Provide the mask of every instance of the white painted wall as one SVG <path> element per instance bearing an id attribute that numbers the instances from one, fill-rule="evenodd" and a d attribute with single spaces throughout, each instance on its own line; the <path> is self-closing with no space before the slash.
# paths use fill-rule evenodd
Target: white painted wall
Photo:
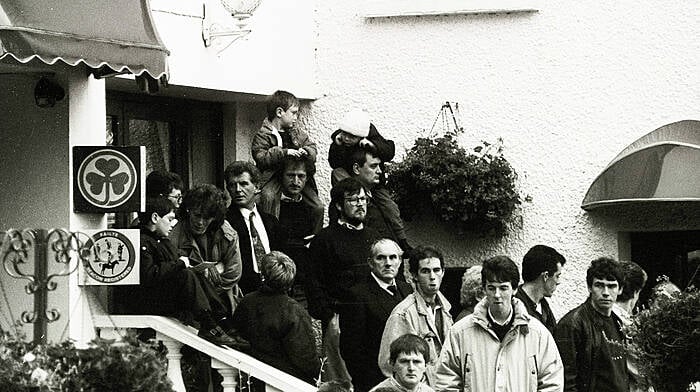
<path id="1" fill-rule="evenodd" d="M 319 144 L 319 182 L 323 199 L 328 200 L 330 170 L 325 160 L 330 134 L 345 111 L 356 106 L 368 110 L 381 133 L 397 142 L 399 155 L 431 126 L 443 101 L 459 101 L 466 134 L 462 141 L 468 147 L 481 140 L 504 139 L 506 156 L 518 172 L 520 194 L 532 196 L 533 201 L 522 205 L 522 223 L 501 240 L 452 233 L 450 229 L 421 220 L 409 224 L 409 235 L 413 244 L 430 243 L 445 249 L 451 265 L 468 265 L 495 254 L 506 254 L 519 262 L 532 244 L 545 243 L 558 249 L 568 258 L 563 285 L 553 299 L 555 311 L 559 316 L 586 298 L 585 269 L 594 257 L 618 254 L 617 230 L 663 230 L 670 225 L 684 229 L 699 228 L 700 222 L 679 218 L 653 218 L 622 221 L 587 213 L 579 208 L 585 192 L 595 177 L 619 151 L 642 135 L 658 127 L 681 119 L 700 119 L 700 3 L 691 0 L 574 2 L 563 0 L 538 1 L 539 12 L 528 14 L 466 15 L 365 19 L 362 14 L 374 6 L 371 0 L 345 1 L 315 1 L 317 30 L 316 70 L 321 94 L 301 123 Z"/>

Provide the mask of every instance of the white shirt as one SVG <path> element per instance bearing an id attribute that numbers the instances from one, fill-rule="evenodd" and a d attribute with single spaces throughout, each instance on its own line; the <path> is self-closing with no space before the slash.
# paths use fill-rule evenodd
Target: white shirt
<path id="1" fill-rule="evenodd" d="M 253 223 L 258 234 L 260 240 L 261 240 L 266 253 L 270 253 L 270 248 L 269 239 L 266 230 L 256 206 L 254 205 L 252 210 L 242 207 L 239 208 L 249 232 L 249 239 L 251 246 L 251 250 L 253 265 L 255 272 L 259 272 L 258 265 L 253 248 L 253 241 L 250 228 L 250 214 L 254 212 Z"/>
<path id="2" fill-rule="evenodd" d="M 282 138 L 281 137 L 280 132 L 277 128 L 270 124 L 270 128 L 272 129 L 271 133 L 276 137 L 277 143 L 278 146 L 281 147 L 283 146 Z"/>

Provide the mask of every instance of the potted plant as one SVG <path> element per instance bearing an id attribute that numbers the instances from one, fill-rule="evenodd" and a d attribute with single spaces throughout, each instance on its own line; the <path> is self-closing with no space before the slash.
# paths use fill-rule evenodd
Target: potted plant
<path id="1" fill-rule="evenodd" d="M 640 312 L 635 318 L 633 323 L 626 331 L 631 340 L 628 349 L 630 354 L 638 358 L 637 363 L 644 378 L 659 392 L 683 392 L 692 390 L 693 384 L 700 381 L 700 289 L 690 289 L 685 291 L 658 298 L 651 307 Z"/>
<path id="2" fill-rule="evenodd" d="M 166 374 L 166 362 L 162 350 L 158 350 L 154 343 L 144 343 L 128 335 L 122 342 L 100 339 L 91 342 L 87 348 L 79 349 L 71 342 L 36 345 L 26 342 L 20 337 L 4 332 L 0 336 L 0 390 L 4 392 L 55 391 L 77 392 L 130 391 L 159 392 L 172 391 L 172 385 Z"/>
<path id="3" fill-rule="evenodd" d="M 495 144 L 484 142 L 468 151 L 458 144 L 457 137 L 462 128 L 456 128 L 438 137 L 422 137 L 417 139 L 402 161 L 391 166 L 388 171 L 388 185 L 393 192 L 403 218 L 409 221 L 413 215 L 429 206 L 439 220 L 462 229 L 503 233 L 521 200 L 515 186 L 516 172 L 502 154 L 503 148 L 501 139 Z"/>

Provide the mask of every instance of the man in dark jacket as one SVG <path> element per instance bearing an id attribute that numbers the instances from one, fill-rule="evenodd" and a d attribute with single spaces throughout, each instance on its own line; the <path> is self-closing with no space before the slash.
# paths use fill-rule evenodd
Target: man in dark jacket
<path id="1" fill-rule="evenodd" d="M 554 249 L 548 246 L 542 245 L 535 245 L 527 252 L 523 258 L 522 269 L 522 276 L 524 284 L 519 287 L 515 296 L 523 302 L 526 307 L 529 314 L 539 320 L 552 334 L 556 324 L 556 320 L 546 298 L 551 297 L 559 284 L 563 266 L 566 261 L 564 257 Z"/>
<path id="2" fill-rule="evenodd" d="M 238 285 L 244 294 L 257 290 L 261 283 L 261 276 L 258 261 L 265 254 L 273 250 L 282 250 L 286 240 L 284 230 L 276 217 L 258 210 L 256 203 L 256 196 L 259 192 L 260 172 L 251 162 L 237 161 L 226 167 L 224 175 L 227 190 L 232 200 L 225 217 L 238 234 L 241 259 L 242 263 L 242 274 Z"/>
<path id="3" fill-rule="evenodd" d="M 565 391 L 574 392 L 627 392 L 629 388 L 625 349 L 622 345 L 624 335 L 621 331 L 621 321 L 612 311 L 612 307 L 621 291 L 623 281 L 619 263 L 611 258 L 600 258 L 593 261 L 587 271 L 587 283 L 590 294 L 586 302 L 566 314 L 555 327 L 554 336 L 564 365 L 565 379 Z"/>
<path id="4" fill-rule="evenodd" d="M 355 391 L 366 392 L 386 378 L 378 367 L 377 359 L 385 324 L 394 307 L 414 291 L 409 284 L 396 278 L 402 259 L 402 249 L 391 239 L 381 239 L 374 243 L 370 250 L 370 256 L 367 261 L 370 271 L 363 280 L 351 288 L 348 298 L 341 308 L 340 319 L 340 351 L 352 379 Z"/>

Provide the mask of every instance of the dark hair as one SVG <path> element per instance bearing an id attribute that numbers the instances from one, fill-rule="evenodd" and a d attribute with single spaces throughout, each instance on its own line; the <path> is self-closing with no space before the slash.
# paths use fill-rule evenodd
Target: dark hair
<path id="1" fill-rule="evenodd" d="M 430 354 L 429 347 L 426 341 L 418 335 L 412 334 L 404 334 L 393 341 L 390 345 L 390 363 L 394 364 L 400 354 L 403 353 L 407 354 L 416 353 L 423 355 L 424 360 L 427 364 L 430 360 Z"/>
<path id="2" fill-rule="evenodd" d="M 485 287 L 487 282 L 510 282 L 513 289 L 517 288 L 520 278 L 519 272 L 517 267 L 513 260 L 506 256 L 501 255 L 490 258 L 483 261 L 481 274 L 482 282 L 482 287 Z"/>
<path id="3" fill-rule="evenodd" d="M 280 179 L 284 176 L 284 172 L 290 167 L 302 166 L 308 177 L 315 175 L 315 167 L 314 163 L 310 160 L 308 156 L 298 157 L 287 155 L 283 158 L 282 164 L 280 166 L 281 170 L 278 171 Z"/>
<path id="4" fill-rule="evenodd" d="M 193 209 L 200 209 L 200 213 L 205 217 L 214 219 L 207 229 L 207 231 L 211 232 L 219 229 L 223 223 L 224 218 L 226 211 L 226 200 L 224 192 L 215 186 L 210 184 L 200 184 L 186 192 L 180 209 L 183 218 L 188 226 L 190 214 Z"/>
<path id="5" fill-rule="evenodd" d="M 138 213 L 139 219 L 139 226 L 144 227 L 148 226 L 151 222 L 151 217 L 153 213 L 157 213 L 158 215 L 162 217 L 175 210 L 175 207 L 172 201 L 165 196 L 147 196 L 146 201 L 145 210 Z"/>
<path id="6" fill-rule="evenodd" d="M 633 296 L 635 292 L 641 291 L 645 285 L 647 280 L 647 274 L 638 264 L 630 261 L 620 262 L 620 268 L 622 273 L 623 281 L 621 285 L 623 291 L 617 298 L 618 303 L 630 300 Z"/>
<path id="7" fill-rule="evenodd" d="M 429 246 L 418 246 L 409 252 L 409 273 L 417 274 L 419 267 L 419 261 L 428 258 L 438 258 L 440 261 L 440 266 L 444 269 L 444 259 L 443 255 L 440 251 L 433 247 Z"/>
<path id="8" fill-rule="evenodd" d="M 260 171 L 253 163 L 245 161 L 236 161 L 226 166 L 224 173 L 224 179 L 226 182 L 233 177 L 239 176 L 246 172 L 250 174 L 251 180 L 255 185 L 259 185 L 260 177 Z"/>
<path id="9" fill-rule="evenodd" d="M 260 269 L 264 279 L 264 284 L 276 292 L 283 293 L 291 288 L 296 274 L 296 266 L 292 259 L 284 253 L 277 251 L 272 251 L 261 258 L 260 263 Z"/>
<path id="10" fill-rule="evenodd" d="M 363 188 L 361 184 L 356 178 L 349 177 L 342 180 L 332 187 L 331 192 L 331 205 L 337 205 L 342 207 L 346 194 L 351 195 L 358 194 Z"/>
<path id="11" fill-rule="evenodd" d="M 609 257 L 602 257 L 592 261 L 587 271 L 586 279 L 588 287 L 592 287 L 593 279 L 607 280 L 612 281 L 616 280 L 621 287 L 623 283 L 623 277 L 621 271 L 619 262 Z"/>
<path id="12" fill-rule="evenodd" d="M 538 278 L 543 272 L 547 272 L 551 275 L 556 274 L 558 262 L 563 266 L 566 262 L 565 258 L 553 248 L 545 245 L 535 245 L 527 252 L 523 258 L 522 267 L 522 277 L 524 282 L 531 282 Z"/>
<path id="13" fill-rule="evenodd" d="M 146 178 L 146 196 L 168 196 L 173 189 L 183 190 L 184 188 L 183 182 L 180 176 L 176 173 L 165 171 L 151 171 Z"/>
<path id="14" fill-rule="evenodd" d="M 268 97 L 266 105 L 267 112 L 267 116 L 268 120 L 272 121 L 276 116 L 277 107 L 282 108 L 283 111 L 287 111 L 290 107 L 295 106 L 299 106 L 299 101 L 297 97 L 290 93 L 282 90 L 278 90 Z"/>
<path id="15" fill-rule="evenodd" d="M 349 156 L 347 163 L 348 167 L 345 168 L 352 176 L 354 172 L 353 170 L 354 164 L 358 164 L 360 167 L 364 166 L 367 161 L 368 154 L 373 157 L 377 157 L 375 153 L 368 148 L 364 148 L 359 146 L 355 146 Z"/>
<path id="16" fill-rule="evenodd" d="M 322 383 L 318 386 L 318 392 L 350 392 L 352 387 L 351 383 L 347 380 L 329 380 L 331 381 L 326 381 Z"/>

